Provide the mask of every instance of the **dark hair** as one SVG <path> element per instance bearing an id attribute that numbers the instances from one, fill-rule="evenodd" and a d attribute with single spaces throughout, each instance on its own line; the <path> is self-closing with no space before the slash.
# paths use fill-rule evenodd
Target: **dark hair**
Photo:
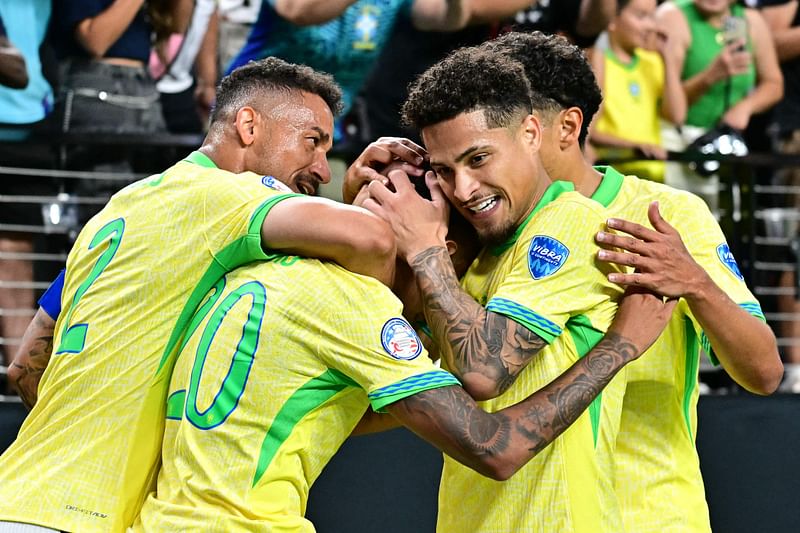
<path id="1" fill-rule="evenodd" d="M 483 110 L 487 124 L 491 128 L 509 125 L 515 116 L 531 113 L 530 86 L 520 63 L 504 55 L 472 47 L 458 49 L 420 75 L 409 87 L 409 95 L 402 107 L 402 119 L 405 125 L 419 129 L 451 119 L 460 114 Z"/>
<path id="2" fill-rule="evenodd" d="M 578 142 L 583 146 L 587 135 L 590 122 L 598 110 L 602 99 L 602 94 L 590 65 L 581 49 L 570 43 L 563 37 L 555 35 L 547 35 L 538 31 L 533 33 L 511 32 L 482 44 L 482 48 L 507 55 L 523 65 L 531 87 L 533 109 L 542 112 L 558 111 L 571 107 L 578 107 L 582 112 L 584 117 Z"/>
<path id="3" fill-rule="evenodd" d="M 257 97 L 259 93 L 281 91 L 285 92 L 304 91 L 320 96 L 330 108 L 335 116 L 342 111 L 342 95 L 341 90 L 332 77 L 328 74 L 316 71 L 308 66 L 293 64 L 274 57 L 270 57 L 256 61 L 252 61 L 234 70 L 222 79 L 217 89 L 215 106 L 211 118 L 212 123 L 222 116 L 234 111 Z"/>

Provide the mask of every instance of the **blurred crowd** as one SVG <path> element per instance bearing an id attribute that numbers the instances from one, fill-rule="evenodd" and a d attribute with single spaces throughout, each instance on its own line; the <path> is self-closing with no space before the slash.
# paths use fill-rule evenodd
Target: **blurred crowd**
<path id="1" fill-rule="evenodd" d="M 714 211 L 719 211 L 720 172 L 713 164 L 686 165 L 667 161 L 670 154 L 692 149 L 742 155 L 752 151 L 800 154 L 800 14 L 797 0 L 756 0 L 744 4 L 731 0 L 286 0 L 0 0 L 0 166 L 99 171 L 136 174 L 164 166 L 146 153 L 119 146 L 96 148 L 90 140 L 105 135 L 203 134 L 221 76 L 253 59 L 275 56 L 333 74 L 344 92 L 344 111 L 336 120 L 334 151 L 346 161 L 378 136 L 416 137 L 416 132 L 402 128 L 398 114 L 411 80 L 457 47 L 483 42 L 509 30 L 561 33 L 585 49 L 603 91 L 603 104 L 590 129 L 586 152 L 594 162 L 629 160 L 618 165 L 619 170 L 699 193 Z M 106 197 L 120 187 L 119 180 L 82 180 L 69 187 L 37 176 L 7 174 L 0 176 L 0 196 L 19 200 L 0 204 L 0 282 L 0 338 L 0 351 L 8 362 L 35 306 L 34 237 L 26 228 L 42 225 L 46 206 L 24 198 L 68 193 L 78 197 Z M 800 174 L 791 167 L 769 174 L 769 183 L 787 187 L 779 213 L 796 213 Z M 792 269 L 779 273 L 776 284 L 787 289 L 776 300 L 777 309 L 788 316 L 800 312 Z M 800 393 L 800 345 L 783 348 L 787 372 L 784 388 Z M 57 135 L 86 136 L 87 142 L 66 144 L 53 154 L 24 139 Z M 779 322 L 784 337 L 800 339 L 800 319 Z M 77 228 L 101 206 L 89 204 L 71 215 Z M 778 230 L 782 237 L 793 238 L 797 228 Z"/>

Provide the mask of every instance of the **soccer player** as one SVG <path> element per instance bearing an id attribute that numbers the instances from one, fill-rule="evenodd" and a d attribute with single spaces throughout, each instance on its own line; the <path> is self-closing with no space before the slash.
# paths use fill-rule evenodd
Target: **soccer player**
<path id="1" fill-rule="evenodd" d="M 196 308 L 210 304 L 205 295 L 225 272 L 247 262 L 268 258 L 270 248 L 326 258 L 388 282 L 393 276 L 394 245 L 390 229 L 375 216 L 361 209 L 291 193 L 281 182 L 308 193 L 330 178 L 326 155 L 331 143 L 334 112 L 340 107 L 340 91 L 331 77 L 271 58 L 244 66 L 222 81 L 207 138 L 199 150 L 166 171 L 126 187 L 83 229 L 68 257 L 62 302 L 64 307 L 55 326 L 54 352 L 38 388 L 38 400 L 11 447 L 0 457 L 0 519 L 71 531 L 119 531 L 131 524 L 155 478 L 162 437 L 167 388 L 174 359 Z M 364 233 L 347 230 L 359 226 Z"/>
<path id="2" fill-rule="evenodd" d="M 600 205 L 572 191 L 571 183 L 549 181 L 538 156 L 543 133 L 538 119 L 531 114 L 530 88 L 521 64 L 502 55 L 472 48 L 459 50 L 430 69 L 413 84 L 402 112 L 408 124 L 420 129 L 438 181 L 429 173 L 427 180 L 433 201 L 422 200 L 399 172 L 388 187 L 377 179 L 367 185 L 371 197 L 363 205 L 387 219 L 395 231 L 399 254 L 410 265 L 423 296 L 426 317 L 445 366 L 461 380 L 466 390 L 489 412 L 500 410 L 541 389 L 582 357 L 599 341 L 613 316 L 620 290 L 606 279 L 607 270 L 596 267 L 594 236 L 608 216 Z M 488 479 L 446 456 L 440 489 L 438 521 L 439 531 L 618 531 L 622 528 L 612 485 L 602 476 L 597 456 L 611 453 L 614 443 L 601 428 L 618 417 L 624 390 L 614 380 L 575 424 L 504 484 Z M 485 246 L 460 283 L 443 242 L 448 202 L 474 226 Z"/>
<path id="3" fill-rule="evenodd" d="M 744 388 L 760 395 L 774 392 L 783 374 L 774 336 L 766 323 L 759 304 L 747 287 L 720 228 L 704 202 L 695 195 L 631 176 L 623 176 L 610 167 L 592 168 L 580 152 L 590 123 L 601 102 L 601 93 L 582 51 L 560 37 L 541 34 L 510 33 L 482 46 L 509 55 L 524 65 L 533 90 L 535 112 L 545 126 L 541 160 L 552 178 L 572 181 L 577 191 L 605 205 L 613 218 L 608 225 L 631 236 L 603 232 L 597 236 L 601 242 L 633 253 L 599 252 L 601 259 L 637 268 L 637 273 L 610 274 L 614 281 L 623 285 L 636 284 L 680 301 L 665 332 L 639 361 L 625 369 L 627 384 L 615 457 L 616 487 L 627 532 L 667 531 L 696 532 L 711 530 L 695 442 L 697 426 L 698 368 L 701 347 Z"/>
<path id="4" fill-rule="evenodd" d="M 169 390 L 167 419 L 157 491 L 148 496 L 133 531 L 314 531 L 313 525 L 304 518 L 309 488 L 370 405 L 375 411 L 385 411 L 457 460 L 495 479 L 506 479 L 575 420 L 612 376 L 659 332 L 670 307 L 651 295 L 633 295 L 634 301 L 626 299 L 607 337 L 590 353 L 550 385 L 520 403 L 490 414 L 479 409 L 451 374 L 434 366 L 413 329 L 400 315 L 401 302 L 377 281 L 317 260 L 286 256 L 238 268 L 223 278 L 207 296 L 206 303 L 191 321 L 195 326 L 176 363 Z M 398 293 L 409 292 L 396 284 Z"/>

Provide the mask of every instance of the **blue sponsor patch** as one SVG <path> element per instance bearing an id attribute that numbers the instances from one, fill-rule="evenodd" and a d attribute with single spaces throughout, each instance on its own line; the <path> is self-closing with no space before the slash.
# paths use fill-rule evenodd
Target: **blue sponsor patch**
<path id="1" fill-rule="evenodd" d="M 735 276 L 741 280 L 744 280 L 735 259 L 727 243 L 723 243 L 716 247 L 717 254 L 720 260 Z"/>
<path id="2" fill-rule="evenodd" d="M 290 188 L 272 176 L 264 176 L 261 181 L 263 185 L 270 188 L 275 190 L 287 192 L 291 192 Z"/>
<path id="3" fill-rule="evenodd" d="M 422 343 L 414 330 L 405 320 L 398 318 L 392 318 L 384 324 L 381 333 L 381 342 L 383 347 L 390 356 L 399 360 L 413 360 L 422 353 Z"/>
<path id="4" fill-rule="evenodd" d="M 532 239 L 528 253 L 528 264 L 530 273 L 535 280 L 541 279 L 557 272 L 566 261 L 569 255 L 569 251 L 567 247 L 559 241 L 552 237 L 541 235 L 537 235 Z"/>

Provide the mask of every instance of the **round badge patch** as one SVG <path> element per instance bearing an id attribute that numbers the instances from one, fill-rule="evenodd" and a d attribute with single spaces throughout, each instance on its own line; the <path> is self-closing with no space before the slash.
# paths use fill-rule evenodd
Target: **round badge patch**
<path id="1" fill-rule="evenodd" d="M 391 357 L 400 360 L 413 360 L 422 353 L 422 343 L 414 330 L 405 320 L 398 318 L 392 318 L 384 324 L 381 333 L 381 338 L 382 346 Z"/>
<path id="2" fill-rule="evenodd" d="M 734 257 L 727 243 L 723 243 L 716 247 L 717 254 L 721 262 L 738 278 L 741 280 L 745 279 L 741 273 Z"/>
<path id="3" fill-rule="evenodd" d="M 557 272 L 566 261 L 569 255 L 569 251 L 566 246 L 556 239 L 548 236 L 538 235 L 532 239 L 528 253 L 528 265 L 531 276 L 536 280 L 549 276 Z"/>

